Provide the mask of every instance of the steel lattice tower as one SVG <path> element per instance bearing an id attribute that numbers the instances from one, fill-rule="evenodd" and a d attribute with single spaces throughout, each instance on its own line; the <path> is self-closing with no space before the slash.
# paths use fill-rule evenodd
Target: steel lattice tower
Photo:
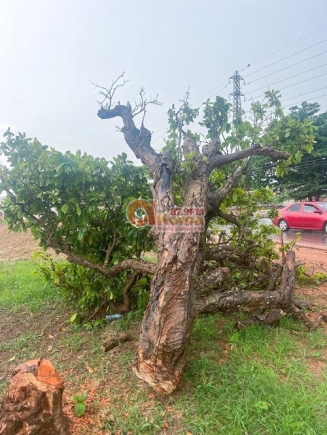
<path id="1" fill-rule="evenodd" d="M 229 94 L 233 96 L 233 119 L 234 123 L 242 120 L 242 118 L 241 97 L 244 96 L 241 91 L 241 88 L 240 83 L 242 79 L 244 83 L 244 80 L 237 71 L 236 71 L 233 76 L 228 79 L 233 81 L 233 93 Z"/>

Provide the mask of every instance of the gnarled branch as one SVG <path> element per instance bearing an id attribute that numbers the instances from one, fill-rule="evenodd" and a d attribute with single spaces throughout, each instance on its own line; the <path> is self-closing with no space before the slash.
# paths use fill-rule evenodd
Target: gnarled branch
<path id="1" fill-rule="evenodd" d="M 249 148 L 232 153 L 228 154 L 218 154 L 213 156 L 210 160 L 208 167 L 208 171 L 209 173 L 216 168 L 238 160 L 244 159 L 244 158 L 256 155 L 264 155 L 270 157 L 273 161 L 280 160 L 285 160 L 289 157 L 289 153 L 283 151 L 279 151 L 273 148 L 269 147 L 263 147 L 259 144 L 255 144 L 255 145 Z"/>
<path id="2" fill-rule="evenodd" d="M 98 264 L 90 260 L 80 256 L 73 252 L 71 250 L 67 245 L 62 245 L 57 242 L 53 240 L 47 240 L 47 246 L 52 248 L 56 251 L 60 252 L 66 255 L 68 261 L 75 264 L 78 264 L 96 271 L 103 275 L 105 278 L 110 278 L 123 271 L 129 269 L 133 270 L 141 274 L 154 274 L 156 265 L 151 263 L 145 262 L 139 260 L 131 259 L 124 260 L 108 269 L 108 268 Z"/>

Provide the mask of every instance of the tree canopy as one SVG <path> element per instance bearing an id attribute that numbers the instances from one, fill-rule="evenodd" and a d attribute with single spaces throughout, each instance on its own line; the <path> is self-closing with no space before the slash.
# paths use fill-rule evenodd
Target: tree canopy
<path id="1" fill-rule="evenodd" d="M 114 309 L 118 308 L 113 302 L 123 302 L 122 293 L 127 282 L 125 305 L 119 305 L 121 310 L 129 310 L 131 306 L 127 293 L 127 289 L 143 275 L 154 270 L 140 259 L 143 252 L 152 249 L 153 243 L 149 237 L 147 228 L 135 228 L 126 218 L 126 209 L 129 202 L 138 197 L 150 198 L 151 194 L 146 172 L 144 168 L 135 166 L 128 160 L 126 154 L 117 157 L 110 163 L 103 158 L 95 158 L 79 151 L 74 154 L 69 151 L 63 154 L 42 144 L 36 139 L 31 139 L 22 134 L 15 135 L 9 130 L 5 133 L 6 141 L 0 144 L 0 150 L 7 158 L 9 166 L 0 166 L 0 190 L 7 193 L 2 205 L 9 230 L 13 231 L 30 230 L 44 248 L 51 248 L 66 255 L 70 263 L 54 262 L 48 256 L 48 268 L 44 265 L 43 270 L 54 283 L 68 289 L 73 297 L 79 300 L 80 307 L 97 307 L 101 304 L 112 304 Z M 128 258 L 135 273 L 130 273 L 124 264 Z"/>

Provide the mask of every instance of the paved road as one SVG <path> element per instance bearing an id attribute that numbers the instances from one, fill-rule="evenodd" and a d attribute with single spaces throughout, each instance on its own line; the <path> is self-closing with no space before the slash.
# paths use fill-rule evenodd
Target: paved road
<path id="1" fill-rule="evenodd" d="M 296 235 L 300 232 L 301 237 L 298 244 L 305 246 L 312 247 L 327 247 L 327 234 L 321 231 L 309 231 L 291 230 L 287 232 L 283 232 L 283 237 L 284 243 L 291 241 L 296 240 Z M 271 223 L 271 220 L 266 218 L 261 219 L 262 223 L 266 223 L 267 224 Z M 273 239 L 279 242 L 280 240 L 280 236 L 274 236 Z"/>
<path id="2" fill-rule="evenodd" d="M 311 247 L 327 247 L 327 234 L 321 231 L 307 231 L 291 230 L 287 232 L 283 232 L 283 236 L 284 244 L 291 241 L 296 240 L 296 235 L 300 232 L 301 237 L 298 243 L 300 245 Z M 267 218 L 261 218 L 261 222 L 266 224 L 270 224 L 271 220 Z M 280 236 L 275 236 L 272 238 L 278 242 L 280 241 Z"/>
<path id="3" fill-rule="evenodd" d="M 299 244 L 311 247 L 327 247 L 327 234 L 317 231 L 303 231 L 291 230 L 287 232 L 283 232 L 283 239 L 285 243 L 292 241 L 296 239 L 296 234 L 299 233 L 301 234 L 301 237 L 299 241 Z M 275 240 L 279 240 L 278 236 Z"/>

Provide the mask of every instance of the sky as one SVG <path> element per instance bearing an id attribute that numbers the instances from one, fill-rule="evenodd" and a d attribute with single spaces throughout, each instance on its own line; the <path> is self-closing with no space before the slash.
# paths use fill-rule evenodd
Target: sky
<path id="1" fill-rule="evenodd" d="M 149 107 L 144 124 L 152 133 L 152 144 L 155 149 L 161 149 L 167 128 L 167 111 L 173 103 L 177 104 L 190 88 L 192 107 L 200 107 L 203 102 L 218 95 L 228 99 L 233 89 L 228 79 L 238 70 L 245 81 L 243 108 L 248 109 L 252 97 L 260 97 L 268 87 L 281 90 L 284 105 L 289 106 L 308 100 L 319 103 L 323 111 L 327 111 L 327 0 L 151 0 L 0 0 L 0 137 L 9 126 L 13 132 L 24 132 L 30 137 L 36 137 L 42 142 L 63 152 L 80 150 L 108 160 L 125 151 L 132 160 L 133 156 L 115 126 L 121 124 L 120 120 L 100 120 L 97 116 L 97 90 L 91 82 L 107 87 L 123 72 L 129 81 L 117 94 L 117 100 L 123 103 L 137 99 L 139 87 L 144 87 L 148 97 L 159 95 L 162 107 Z"/>

